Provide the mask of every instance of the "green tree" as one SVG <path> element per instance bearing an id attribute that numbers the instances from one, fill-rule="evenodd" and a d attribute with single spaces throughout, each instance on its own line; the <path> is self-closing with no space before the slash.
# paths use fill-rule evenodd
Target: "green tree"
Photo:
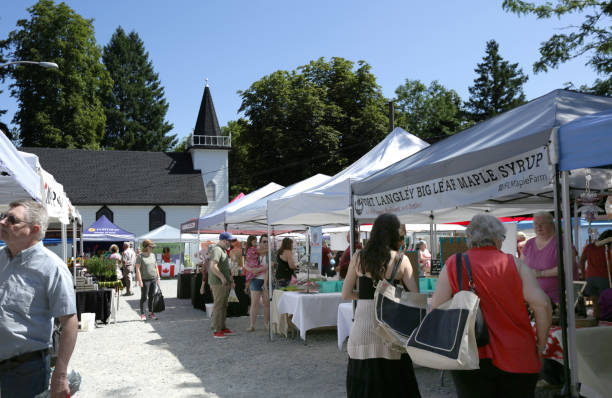
<path id="1" fill-rule="evenodd" d="M 232 146 L 246 146 L 248 150 L 243 159 L 236 159 L 249 165 L 250 189 L 262 186 L 271 181 L 285 185 L 290 184 L 318 173 L 334 174 L 350 163 L 356 160 L 380 141 L 386 134 L 387 118 L 385 112 L 385 100 L 367 63 L 359 61 L 356 70 L 353 62 L 340 58 L 332 58 L 329 62 L 321 58 L 293 71 L 277 71 L 253 83 L 249 89 L 238 93 L 243 97 L 240 111 L 244 112 L 246 120 L 237 140 L 232 134 Z M 237 162 L 230 162 L 230 176 L 237 174 L 232 167 L 238 167 Z"/>
<path id="2" fill-rule="evenodd" d="M 15 66 L 10 71 L 10 75 L 16 81 L 11 86 L 11 95 L 17 99 L 19 108 L 12 122 L 19 126 L 19 137 L 23 146 L 83 148 L 97 149 L 104 137 L 105 119 L 104 111 L 100 99 L 100 93 L 110 87 L 111 80 L 100 60 L 101 52 L 96 44 L 92 22 L 83 18 L 63 3 L 57 5 L 51 0 L 41 0 L 28 9 L 30 19 L 17 21 L 17 29 L 10 32 L 5 44 L 10 59 L 54 62 L 58 64 L 59 70 L 28 66 Z"/>
<path id="3" fill-rule="evenodd" d="M 396 116 L 396 125 L 401 127 L 422 139 L 431 143 L 435 142 L 448 136 L 454 134 L 467 127 L 468 122 L 465 117 L 462 108 L 462 100 L 457 92 L 447 89 L 437 81 L 430 82 L 429 87 L 417 80 L 406 79 L 405 83 L 395 90 L 396 96 L 395 102 Z"/>
<path id="4" fill-rule="evenodd" d="M 581 89 L 600 95 L 612 95 L 612 29 L 610 25 L 610 19 L 612 15 L 612 1 L 578 0 L 562 0 L 548 1 L 542 5 L 519 0 L 503 0 L 503 9 L 521 16 L 532 14 L 539 19 L 546 19 L 554 17 L 560 18 L 566 14 L 579 13 L 585 13 L 583 23 L 566 27 L 567 33 L 554 34 L 540 46 L 540 59 L 534 63 L 533 68 L 535 73 L 548 71 L 548 68 L 556 68 L 564 62 L 578 57 L 585 56 L 589 58 L 586 64 L 593 68 L 602 78 L 595 81 L 592 87 L 585 87 Z"/>
<path id="5" fill-rule="evenodd" d="M 10 132 L 9 133 L 9 128 L 7 124 L 2 121 L 0 121 L 0 128 L 7 135 L 9 139 L 12 139 L 12 136 Z M 4 83 L 7 70 L 6 68 L 0 68 L 0 82 Z M 0 64 L 6 63 L 7 61 L 3 58 L 2 53 L 3 45 L 4 41 L 0 41 Z M 0 117 L 7 113 L 7 109 L 0 109 Z M 0 90 L 0 94 L 2 94 L 4 90 Z"/>
<path id="6" fill-rule="evenodd" d="M 149 59 L 142 40 L 136 32 L 127 33 L 119 26 L 111 38 L 109 43 L 104 47 L 102 59 L 114 83 L 112 89 L 102 95 L 106 118 L 106 133 L 102 144 L 104 148 L 124 150 L 169 151 L 177 142 L 176 135 L 166 135 L 174 126 L 164 121 L 168 108 L 168 104 L 164 97 L 164 89 L 161 85 L 158 74 L 154 72 L 152 63 Z"/>
<path id="7" fill-rule="evenodd" d="M 474 85 L 469 87 L 470 97 L 465 104 L 470 118 L 477 123 L 520 105 L 526 102 L 523 90 L 523 84 L 528 80 L 528 76 L 524 75 L 517 63 L 511 64 L 500 56 L 498 43 L 494 40 L 489 40 L 486 45 L 486 54 L 483 58 L 483 62 L 478 64 L 475 71 L 478 76 L 474 81 Z"/>

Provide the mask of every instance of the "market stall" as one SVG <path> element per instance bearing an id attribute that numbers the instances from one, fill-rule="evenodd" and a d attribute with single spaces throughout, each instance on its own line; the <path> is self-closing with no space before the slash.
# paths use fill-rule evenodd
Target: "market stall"
<path id="1" fill-rule="evenodd" d="M 397 214 L 403 222 L 422 222 L 430 219 L 436 222 L 451 222 L 471 219 L 473 215 L 483 212 L 499 216 L 528 214 L 538 210 L 556 210 L 557 230 L 561 229 L 560 221 L 563 217 L 565 230 L 571 230 L 569 208 L 570 192 L 582 192 L 590 181 L 591 189 L 605 189 L 610 187 L 610 174 L 594 169 L 588 174 L 595 178 L 586 179 L 587 171 L 579 168 L 611 164 L 609 139 L 605 135 L 612 127 L 610 111 L 605 112 L 609 126 L 593 134 L 598 138 L 586 138 L 586 125 L 575 125 L 574 142 L 564 140 L 562 132 L 570 129 L 570 121 L 580 118 L 587 125 L 593 126 L 590 115 L 612 109 L 612 99 L 561 90 L 556 90 L 526 104 L 504 113 L 448 138 L 368 178 L 352 184 L 354 215 L 360 222 L 370 222 L 380 213 L 389 212 Z M 567 369 L 572 368 L 571 378 L 572 394 L 576 397 L 577 375 L 576 357 L 573 307 L 567 313 L 569 341 L 569 353 L 566 357 Z M 565 260 L 559 266 L 559 276 L 566 284 L 567 302 L 574 303 L 571 285 L 571 234 L 565 234 Z M 564 172 L 561 191 L 555 182 L 559 169 L 573 169 L 572 176 Z M 560 203 L 563 196 L 565 218 L 562 216 Z"/>

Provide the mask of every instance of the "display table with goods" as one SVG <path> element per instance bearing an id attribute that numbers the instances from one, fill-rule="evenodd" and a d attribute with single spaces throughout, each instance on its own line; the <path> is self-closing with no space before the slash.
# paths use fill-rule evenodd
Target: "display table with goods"
<path id="1" fill-rule="evenodd" d="M 292 315 L 291 321 L 299 331 L 301 339 L 306 340 L 306 332 L 309 330 L 322 327 L 335 327 L 337 324 L 337 317 L 338 307 L 340 303 L 345 302 L 342 298 L 340 292 L 330 293 L 310 293 L 294 291 L 285 291 L 278 299 L 277 309 L 279 314 L 288 314 Z"/>
<path id="2" fill-rule="evenodd" d="M 337 317 L 337 328 L 338 346 L 339 350 L 342 350 L 343 343 L 349 336 L 352 328 L 353 322 L 353 301 L 349 302 L 344 302 L 339 304 L 338 308 Z"/>

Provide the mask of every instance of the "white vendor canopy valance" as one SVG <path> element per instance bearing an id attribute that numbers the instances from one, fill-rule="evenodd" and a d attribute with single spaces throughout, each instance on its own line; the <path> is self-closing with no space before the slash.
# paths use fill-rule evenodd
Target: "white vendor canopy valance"
<path id="1" fill-rule="evenodd" d="M 379 213 L 390 212 L 397 214 L 404 223 L 421 223 L 433 220 L 437 223 L 468 220 L 475 214 L 485 211 L 498 216 L 506 216 L 529 213 L 542 209 L 552 209 L 551 158 L 557 156 L 556 150 L 550 151 L 551 134 L 556 138 L 556 129 L 579 117 L 612 109 L 612 99 L 562 90 L 556 90 L 528 103 L 499 115 L 439 142 L 367 178 L 352 184 L 355 217 L 361 221 L 372 221 Z M 584 174 L 579 171 L 572 176 L 572 186 L 585 187 Z M 571 150 L 584 151 L 586 157 L 593 147 L 577 144 Z"/>
<path id="2" fill-rule="evenodd" d="M 146 239 L 156 242 L 177 242 L 181 241 L 185 242 L 194 241 L 198 241 L 198 236 L 193 234 L 187 234 L 185 233 L 181 234 L 179 229 L 166 224 L 151 231 L 136 238 L 137 241 L 142 241 Z"/>
<path id="3" fill-rule="evenodd" d="M 351 165 L 319 186 L 293 196 L 269 201 L 268 206 L 268 221 L 270 225 L 301 225 L 306 226 L 345 225 L 349 224 L 350 189 L 350 182 L 360 180 L 377 172 L 392 164 L 418 152 L 429 145 L 426 142 L 400 128 L 396 128 L 371 150 Z"/>
<path id="4" fill-rule="evenodd" d="M 0 205 L 6 205 L 14 200 L 31 198 L 42 203 L 42 195 L 40 178 L 37 174 L 20 154 L 1 129 L 0 131 Z"/>

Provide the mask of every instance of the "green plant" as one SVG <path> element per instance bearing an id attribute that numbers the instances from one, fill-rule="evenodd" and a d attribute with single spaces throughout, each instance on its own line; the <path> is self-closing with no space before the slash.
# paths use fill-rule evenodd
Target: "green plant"
<path id="1" fill-rule="evenodd" d="M 115 261 L 113 260 L 95 256 L 90 258 L 85 261 L 85 265 L 89 273 L 93 275 L 98 276 L 111 277 L 116 274 L 115 265 Z"/>

